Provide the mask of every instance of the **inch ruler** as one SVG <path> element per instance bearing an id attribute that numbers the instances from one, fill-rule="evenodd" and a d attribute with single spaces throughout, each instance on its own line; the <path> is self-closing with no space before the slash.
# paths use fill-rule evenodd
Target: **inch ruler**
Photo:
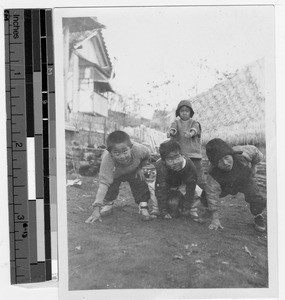
<path id="1" fill-rule="evenodd" d="M 55 111 L 52 24 L 52 10 L 38 9 L 13 9 L 4 11 L 5 27 L 5 59 L 6 91 L 8 182 L 9 221 L 10 237 L 11 284 L 40 282 L 52 279 L 51 234 L 51 203 L 50 198 L 51 190 L 55 190 L 55 167 L 51 167 L 51 161 L 55 164 Z"/>

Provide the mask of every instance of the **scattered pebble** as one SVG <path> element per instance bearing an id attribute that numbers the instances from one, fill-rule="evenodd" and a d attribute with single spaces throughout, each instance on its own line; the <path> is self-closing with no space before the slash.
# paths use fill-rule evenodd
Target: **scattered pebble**
<path id="1" fill-rule="evenodd" d="M 184 258 L 183 255 L 179 254 L 178 255 L 174 255 L 174 259 L 181 260 L 185 259 Z"/>
<path id="2" fill-rule="evenodd" d="M 197 260 L 194 262 L 199 263 L 203 263 L 203 261 L 201 260 Z"/>

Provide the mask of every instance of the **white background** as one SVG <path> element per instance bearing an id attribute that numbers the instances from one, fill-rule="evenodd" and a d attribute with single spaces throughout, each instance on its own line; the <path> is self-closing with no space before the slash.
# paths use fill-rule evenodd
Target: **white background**
<path id="1" fill-rule="evenodd" d="M 2 200 L 0 214 L 1 229 L 0 246 L 0 283 L 1 293 L 4 299 L 58 299 L 56 287 L 51 287 L 43 288 L 43 286 L 55 284 L 53 283 L 34 285 L 28 287 L 10 286 L 9 263 L 9 239 L 7 193 L 7 185 L 6 170 L 7 164 L 6 160 L 5 119 L 6 110 L 5 105 L 5 79 L 4 72 L 0 71 L 1 81 L 1 90 L 0 112 L 1 116 L 0 121 L 0 126 L 2 141 L 0 148 L 0 163 L 1 171 L 0 176 Z M 282 186 L 284 185 L 284 168 L 285 164 L 284 160 L 285 146 L 283 130 L 284 126 L 284 93 L 283 89 L 285 76 L 285 66 L 284 62 L 285 48 L 285 33 L 284 29 L 285 1 L 276 1 L 276 52 L 277 90 L 276 97 L 277 111 L 276 115 L 277 121 L 277 174 L 278 196 L 278 212 L 285 211 L 284 206 Z M 73 7 L 76 6 L 93 6 L 97 4 L 114 4 L 114 1 L 87 1 L 81 0 L 80 4 L 76 1 L 51 0 L 49 1 L 29 1 L 11 0 L 7 1 L 1 0 L 0 5 L 2 9 L 2 16 L 4 8 L 51 8 L 65 6 Z M 279 260 L 280 292 L 279 299 L 285 299 L 285 290 L 282 284 L 284 281 L 284 234 L 282 234 L 284 226 L 284 216 L 280 213 L 278 218 L 279 232 L 278 243 L 279 241 Z M 1 40 L 1 56 L 0 60 L 1 70 L 4 70 L 4 33 L 3 18 L 1 18 L 0 34 Z M 275 3 L 267 1 L 214 1 L 215 4 L 254 3 L 252 4 Z M 144 4 L 160 4 L 173 3 L 173 1 L 140 1 Z M 124 1 L 125 4 L 133 4 L 138 2 Z M 184 4 L 189 4 L 191 1 L 184 1 Z M 196 1 L 196 4 L 201 3 L 201 1 Z"/>

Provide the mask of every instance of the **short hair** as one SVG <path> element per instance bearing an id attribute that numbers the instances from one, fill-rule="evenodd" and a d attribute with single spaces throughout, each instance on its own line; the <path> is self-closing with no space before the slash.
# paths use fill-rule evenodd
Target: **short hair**
<path id="1" fill-rule="evenodd" d="M 115 131 L 109 134 L 106 141 L 107 146 L 107 150 L 110 152 L 112 149 L 114 145 L 121 143 L 125 143 L 130 147 L 132 146 L 131 139 L 130 141 L 130 137 L 126 132 L 118 130 L 119 131 Z"/>
<path id="2" fill-rule="evenodd" d="M 181 153 L 181 148 L 179 143 L 174 140 L 167 140 L 160 144 L 159 151 L 160 155 L 162 160 L 166 160 L 165 159 L 170 152 L 177 151 L 180 153 Z"/>

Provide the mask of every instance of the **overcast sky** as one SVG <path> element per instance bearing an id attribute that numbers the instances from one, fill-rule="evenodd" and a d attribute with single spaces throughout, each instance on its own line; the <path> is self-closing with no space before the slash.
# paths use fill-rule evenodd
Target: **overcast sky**
<path id="1" fill-rule="evenodd" d="M 97 17 L 99 22 L 103 23 L 106 27 L 103 31 L 108 51 L 116 73 L 113 83 L 114 89 L 124 96 L 134 94 L 143 100 L 146 107 L 151 109 L 143 110 L 144 114 L 152 111 L 160 102 L 160 107 L 170 109 L 176 106 L 180 99 L 195 95 L 213 87 L 221 76 L 221 72 L 232 72 L 260 58 L 267 58 L 272 47 L 270 35 L 272 35 L 273 11 L 272 7 L 251 6 L 229 7 L 182 7 L 160 8 L 156 7 L 138 8 L 101 8 L 92 10 L 92 14 Z"/>

